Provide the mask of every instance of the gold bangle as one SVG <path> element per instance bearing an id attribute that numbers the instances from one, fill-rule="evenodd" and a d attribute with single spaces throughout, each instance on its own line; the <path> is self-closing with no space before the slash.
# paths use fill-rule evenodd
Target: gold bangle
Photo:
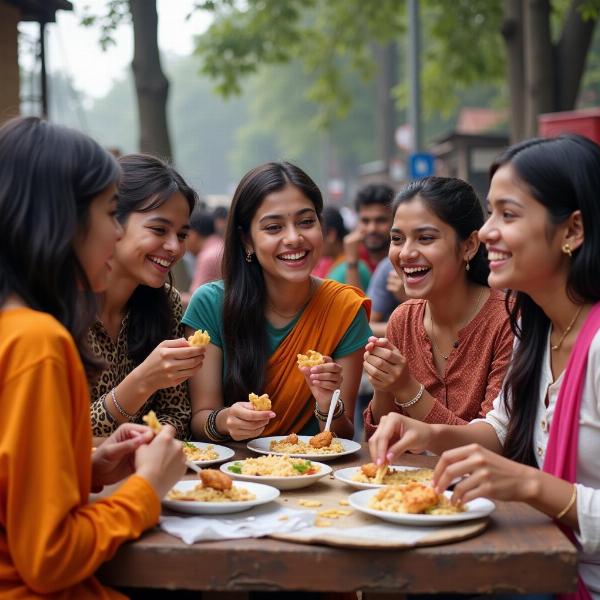
<path id="1" fill-rule="evenodd" d="M 572 494 L 568 503 L 555 517 L 556 520 L 559 520 L 566 515 L 569 510 L 571 509 L 575 502 L 577 497 L 577 489 L 575 484 L 573 484 L 573 489 Z"/>

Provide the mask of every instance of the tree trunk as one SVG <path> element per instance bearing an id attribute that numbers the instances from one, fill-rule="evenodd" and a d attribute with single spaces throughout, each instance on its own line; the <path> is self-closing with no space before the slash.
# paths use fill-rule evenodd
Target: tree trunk
<path id="1" fill-rule="evenodd" d="M 523 35 L 523 7 L 522 0 L 504 0 L 504 16 L 501 28 L 501 32 L 505 42 L 507 54 L 507 70 L 509 93 L 509 115 L 510 137 L 512 144 L 525 138 L 525 81 Z"/>
<path id="2" fill-rule="evenodd" d="M 397 47 L 395 43 L 390 43 L 384 46 L 374 43 L 374 53 L 378 68 L 377 75 L 376 114 L 376 133 L 378 157 L 385 163 L 385 170 L 389 169 L 390 162 L 395 153 L 395 132 L 397 125 L 395 102 L 392 96 L 392 90 L 398 80 L 398 70 Z"/>
<path id="3" fill-rule="evenodd" d="M 597 19 L 583 20 L 579 11 L 580 7 L 585 0 L 572 0 L 556 50 L 556 73 L 555 110 L 569 110 L 575 107 L 588 53 Z"/>
<path id="4" fill-rule="evenodd" d="M 524 33 L 526 96 L 525 125 L 525 137 L 535 137 L 538 133 L 538 115 L 552 111 L 555 105 L 554 100 L 554 50 L 551 39 L 550 26 L 550 13 L 551 9 L 549 0 L 524 0 Z"/>
<path id="5" fill-rule="evenodd" d="M 134 55 L 132 66 L 137 96 L 140 131 L 140 151 L 153 154 L 169 160 L 172 158 L 166 112 L 169 83 L 162 70 L 160 60 L 157 35 L 158 31 L 158 16 L 156 6 L 156 0 L 129 0 L 134 34 Z"/>

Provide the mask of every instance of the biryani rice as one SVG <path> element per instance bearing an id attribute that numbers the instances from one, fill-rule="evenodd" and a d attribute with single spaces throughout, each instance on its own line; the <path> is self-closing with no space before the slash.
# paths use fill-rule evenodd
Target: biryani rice
<path id="1" fill-rule="evenodd" d="M 185 491 L 178 490 L 174 488 L 167 493 L 167 499 L 179 501 L 207 502 L 216 503 L 229 502 L 248 501 L 256 499 L 256 495 L 244 488 L 236 487 L 235 486 L 228 490 L 217 490 L 213 488 L 203 486 L 200 482 L 195 488 Z"/>
<path id="2" fill-rule="evenodd" d="M 293 477 L 307 475 L 311 475 L 319 472 L 320 467 L 305 459 L 293 458 L 286 456 L 268 455 L 255 458 L 249 458 L 241 461 L 237 461 L 228 468 L 229 472 L 253 476 L 278 477 Z"/>

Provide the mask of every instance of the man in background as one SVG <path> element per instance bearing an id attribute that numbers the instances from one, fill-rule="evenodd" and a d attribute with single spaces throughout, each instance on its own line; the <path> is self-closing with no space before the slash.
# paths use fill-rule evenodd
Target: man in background
<path id="1" fill-rule="evenodd" d="M 394 194 L 392 188 L 385 184 L 369 184 L 358 191 L 355 201 L 355 209 L 358 217 L 358 221 L 356 229 L 344 237 L 344 250 L 345 260 L 329 273 L 329 278 L 364 289 L 361 284 L 359 260 L 364 260 L 372 274 L 380 261 L 387 256 L 390 242 L 390 231 L 392 223 L 392 202 Z"/>
<path id="2" fill-rule="evenodd" d="M 190 231 L 186 243 L 188 252 L 195 256 L 195 265 L 192 280 L 188 292 L 181 294 L 183 306 L 187 306 L 193 292 L 200 286 L 211 281 L 221 279 L 221 266 L 224 242 L 222 237 L 216 232 L 214 214 L 204 209 L 193 211 L 190 220 Z"/>

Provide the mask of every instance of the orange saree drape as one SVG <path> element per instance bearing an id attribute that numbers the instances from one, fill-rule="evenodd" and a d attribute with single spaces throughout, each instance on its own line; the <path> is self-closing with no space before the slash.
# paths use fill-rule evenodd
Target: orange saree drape
<path id="1" fill-rule="evenodd" d="M 311 394 L 303 375 L 297 366 L 297 354 L 313 349 L 324 355 L 331 355 L 343 337 L 361 308 L 364 307 L 370 318 L 371 302 L 359 289 L 330 280 L 324 280 L 307 306 L 296 324 L 271 357 L 267 366 L 267 382 L 265 392 L 269 394 L 276 417 L 270 421 L 262 435 L 284 435 L 301 430 L 309 422 L 314 410 L 314 403 L 310 402 Z"/>

